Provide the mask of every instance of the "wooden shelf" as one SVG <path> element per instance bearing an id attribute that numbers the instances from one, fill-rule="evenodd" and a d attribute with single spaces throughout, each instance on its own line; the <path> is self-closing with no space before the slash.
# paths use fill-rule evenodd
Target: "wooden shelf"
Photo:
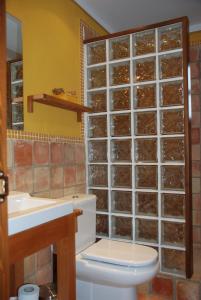
<path id="1" fill-rule="evenodd" d="M 76 112 L 77 114 L 77 121 L 80 122 L 81 122 L 81 114 L 85 112 L 91 112 L 93 111 L 91 108 L 78 104 L 71 102 L 67 100 L 62 99 L 55 96 L 44 94 L 39 94 L 41 95 L 36 95 L 28 96 L 27 98 L 28 104 L 27 109 L 29 113 L 33 113 L 33 103 L 35 102 L 51 106 Z"/>

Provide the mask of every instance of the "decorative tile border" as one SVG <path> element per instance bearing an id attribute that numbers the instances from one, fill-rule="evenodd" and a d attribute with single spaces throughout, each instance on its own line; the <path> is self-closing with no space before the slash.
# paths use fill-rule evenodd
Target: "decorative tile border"
<path id="1" fill-rule="evenodd" d="M 83 143 L 83 137 L 79 138 L 80 137 L 73 137 L 61 136 L 57 136 L 39 133 L 23 131 L 15 130 L 9 130 L 8 128 L 7 133 L 7 138 L 17 139 L 30 140 L 45 141 L 58 142 L 65 143 L 70 142 L 79 143 Z"/>

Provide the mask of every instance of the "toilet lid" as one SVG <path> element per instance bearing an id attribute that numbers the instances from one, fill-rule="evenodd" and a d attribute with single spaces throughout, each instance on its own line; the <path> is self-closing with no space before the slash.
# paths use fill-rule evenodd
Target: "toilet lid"
<path id="1" fill-rule="evenodd" d="M 157 251 L 150 247 L 142 245 L 134 244 L 123 242 L 103 239 L 84 250 L 81 254 L 84 259 L 92 260 L 125 266 L 144 266 L 152 263 L 156 261 L 158 257 Z"/>

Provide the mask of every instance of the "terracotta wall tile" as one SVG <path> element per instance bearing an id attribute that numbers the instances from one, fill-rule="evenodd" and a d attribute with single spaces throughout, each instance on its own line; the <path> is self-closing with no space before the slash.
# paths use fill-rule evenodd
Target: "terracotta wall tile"
<path id="1" fill-rule="evenodd" d="M 82 185 L 76 185 L 75 188 L 75 193 L 86 193 L 86 185 L 84 184 L 80 184 Z"/>
<path id="2" fill-rule="evenodd" d="M 64 189 L 63 188 L 61 189 L 51 190 L 50 193 L 50 198 L 54 199 L 63 197 L 64 195 Z"/>
<path id="3" fill-rule="evenodd" d="M 44 191 L 42 192 L 35 192 L 31 194 L 33 197 L 46 198 L 50 198 L 50 191 Z"/>
<path id="4" fill-rule="evenodd" d="M 51 247 L 46 247 L 48 248 L 45 248 L 40 251 L 36 254 L 37 262 L 37 269 L 41 269 L 42 267 L 46 265 L 51 264 L 52 260 L 52 256 Z"/>
<path id="5" fill-rule="evenodd" d="M 200 93 L 200 84 L 199 79 L 192 79 L 191 84 L 191 91 L 192 95 L 199 95 Z"/>
<path id="6" fill-rule="evenodd" d="M 200 177 L 200 172 L 201 168 L 200 161 L 193 161 L 192 164 L 192 176 L 195 177 Z"/>
<path id="7" fill-rule="evenodd" d="M 192 160 L 200 160 L 200 145 L 192 145 Z"/>
<path id="8" fill-rule="evenodd" d="M 75 193 L 76 193 L 76 187 L 75 186 L 72 186 L 64 188 L 64 196 L 71 195 Z"/>
<path id="9" fill-rule="evenodd" d="M 15 172 L 15 178 L 16 186 L 16 190 L 19 191 L 31 193 L 33 192 L 33 169 L 30 167 L 23 167 L 21 168 L 17 168 Z"/>
<path id="10" fill-rule="evenodd" d="M 75 145 L 73 144 L 66 143 L 64 146 L 65 162 L 66 164 L 71 165 L 75 164 Z"/>
<path id="11" fill-rule="evenodd" d="M 32 164 L 32 142 L 22 140 L 18 140 L 14 142 L 14 163 L 16 167 L 21 166 L 31 166 Z"/>
<path id="12" fill-rule="evenodd" d="M 65 167 L 64 170 L 64 187 L 66 187 L 71 186 L 76 184 L 76 169 L 73 165 L 72 167 Z"/>
<path id="13" fill-rule="evenodd" d="M 25 278 L 29 277 L 35 273 L 37 269 L 36 268 L 36 254 L 34 254 L 30 256 L 25 258 L 24 264 L 24 268 Z"/>
<path id="14" fill-rule="evenodd" d="M 190 64 L 191 70 L 191 78 L 199 78 L 200 74 L 200 66 L 199 62 L 194 62 Z"/>
<path id="15" fill-rule="evenodd" d="M 63 167 L 58 166 L 58 168 L 56 165 L 55 167 L 51 167 L 50 172 L 50 185 L 51 189 L 59 189 L 63 188 L 64 184 L 63 183 Z"/>
<path id="16" fill-rule="evenodd" d="M 201 211 L 193 211 L 193 225 L 199 225 L 200 227 L 201 223 Z"/>
<path id="17" fill-rule="evenodd" d="M 64 144 L 62 143 L 51 143 L 50 146 L 50 157 L 51 163 L 56 164 L 62 164 L 64 161 Z"/>
<path id="18" fill-rule="evenodd" d="M 201 244 L 201 227 L 199 226 L 193 226 L 193 243 L 196 244 Z M 200 274 L 200 269 L 199 272 Z M 200 257 L 199 258 L 200 260 Z M 195 258 L 194 259 L 195 261 Z M 201 277 L 201 274 L 200 275 Z"/>
<path id="19" fill-rule="evenodd" d="M 193 112 L 197 112 L 199 111 L 200 113 L 200 100 L 201 102 L 200 97 L 200 95 L 193 95 L 191 96 L 192 106 L 192 110 Z"/>
<path id="20" fill-rule="evenodd" d="M 161 277 L 155 277 L 152 282 L 152 288 L 153 292 L 162 296 L 166 296 L 167 297 L 173 296 L 173 282 L 171 278 Z"/>
<path id="21" fill-rule="evenodd" d="M 15 171 L 12 169 L 8 169 L 8 173 L 9 183 L 9 191 L 11 191 L 15 190 Z"/>
<path id="22" fill-rule="evenodd" d="M 190 47 L 189 56 L 190 54 L 190 62 L 195 62 L 199 60 L 200 56 L 200 51 L 199 47 L 195 47 L 197 46 L 193 47 Z"/>
<path id="23" fill-rule="evenodd" d="M 200 179 L 198 178 L 193 178 L 192 181 L 192 192 L 195 193 L 200 193 Z"/>
<path id="24" fill-rule="evenodd" d="M 50 171 L 48 167 L 39 167 L 34 169 L 34 192 L 44 191 L 48 191 L 50 187 Z"/>
<path id="25" fill-rule="evenodd" d="M 191 132 L 192 144 L 199 144 L 200 142 L 200 129 L 198 128 L 192 128 Z"/>
<path id="26" fill-rule="evenodd" d="M 36 164 L 48 164 L 49 162 L 49 144 L 50 143 L 46 142 L 35 141 L 33 144 L 33 162 Z"/>
<path id="27" fill-rule="evenodd" d="M 197 112 L 193 112 L 192 115 L 192 128 L 199 128 L 200 126 L 200 113 L 198 110 Z"/>
<path id="28" fill-rule="evenodd" d="M 84 145 L 76 144 L 75 147 L 75 158 L 76 164 L 85 164 L 85 149 Z"/>
<path id="29" fill-rule="evenodd" d="M 193 206 L 193 210 L 201 210 L 201 195 L 199 194 L 193 194 L 192 197 Z"/>
<path id="30" fill-rule="evenodd" d="M 8 168 L 12 168 L 14 163 L 14 159 L 13 146 L 13 141 L 11 139 L 7 139 L 7 166 Z"/>
<path id="31" fill-rule="evenodd" d="M 47 265 L 45 266 L 36 273 L 36 284 L 41 285 L 42 285 L 52 282 L 52 269 L 51 265 Z"/>
<path id="32" fill-rule="evenodd" d="M 189 281 L 185 280 L 187 281 L 178 281 L 177 284 L 176 289 L 177 296 L 177 300 L 197 300 L 201 299 L 200 290 L 200 284 Z"/>
<path id="33" fill-rule="evenodd" d="M 81 184 L 85 183 L 86 179 L 85 174 L 86 174 L 85 171 L 86 173 L 85 165 L 79 165 L 77 166 L 76 167 L 76 184 Z"/>

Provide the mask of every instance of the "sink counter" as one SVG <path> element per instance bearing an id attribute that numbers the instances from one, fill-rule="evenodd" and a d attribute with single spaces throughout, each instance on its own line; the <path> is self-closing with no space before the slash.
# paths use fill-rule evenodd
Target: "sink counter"
<path id="1" fill-rule="evenodd" d="M 8 198 L 8 232 L 9 236 L 34 227 L 48 222 L 62 217 L 69 214 L 73 212 L 73 201 L 68 201 L 57 199 L 52 199 L 32 197 L 27 193 L 11 192 Z"/>

